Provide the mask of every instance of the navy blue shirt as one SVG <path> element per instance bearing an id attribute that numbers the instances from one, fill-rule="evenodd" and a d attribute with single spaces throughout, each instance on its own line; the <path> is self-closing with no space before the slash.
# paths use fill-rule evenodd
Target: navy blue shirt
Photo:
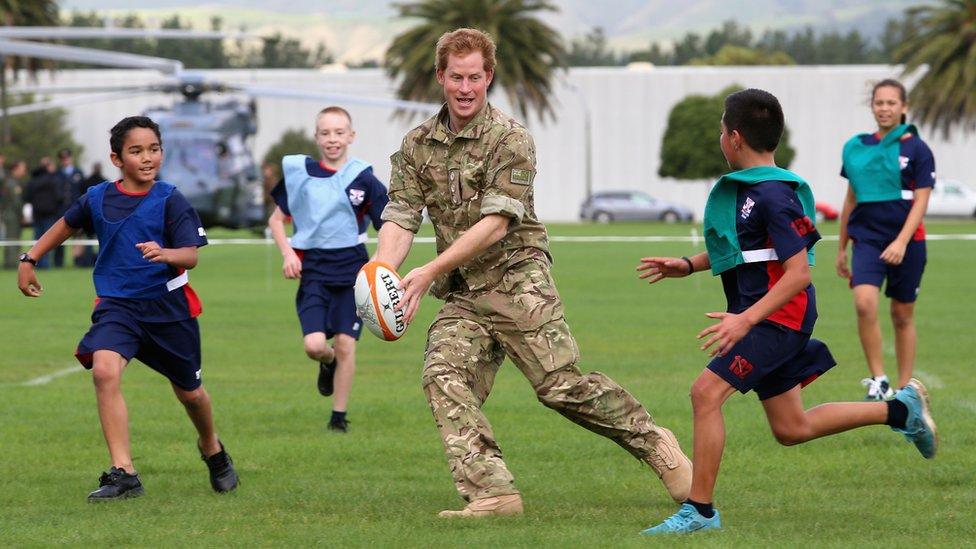
<path id="1" fill-rule="evenodd" d="M 811 247 L 821 238 L 811 220 L 805 216 L 792 184 L 780 181 L 765 181 L 753 185 L 741 184 L 738 189 L 736 227 L 737 235 L 741 250 L 774 249 L 779 260 L 742 264 L 721 274 L 729 312 L 740 314 L 765 296 L 784 274 L 782 262 Z M 814 286 L 810 284 L 780 309 L 769 316 L 767 320 L 804 333 L 812 333 L 817 316 Z"/>
<path id="2" fill-rule="evenodd" d="M 893 241 L 903 228 L 909 212 L 913 204 L 913 200 L 892 200 L 894 201 L 871 202 L 857 204 L 851 213 L 848 224 L 848 233 L 852 239 L 874 243 L 880 247 L 885 247 Z M 933 154 L 925 142 L 915 135 L 907 134 L 901 138 L 899 158 L 901 169 L 902 190 L 911 191 L 921 188 L 932 188 L 935 183 L 935 164 Z M 876 133 L 860 137 L 864 145 L 878 145 L 881 141 Z M 912 240 L 925 240 L 924 227 L 921 223 Z M 841 176 L 847 178 L 846 171 L 842 165 Z"/>
<path id="3" fill-rule="evenodd" d="M 327 284 L 344 286 L 354 284 L 356 275 L 362 266 L 369 258 L 365 245 L 360 244 L 349 248 L 296 250 L 302 261 L 302 280 Z M 387 191 L 385 187 L 374 175 L 371 167 L 362 171 L 346 188 L 345 194 L 356 215 L 359 234 L 365 233 L 370 220 L 377 231 L 382 224 L 381 215 L 388 201 Z M 287 187 L 282 179 L 270 193 L 275 203 L 285 215 L 291 215 L 288 205 Z M 308 174 L 314 177 L 327 178 L 333 176 L 337 171 L 311 158 L 306 158 L 306 167 Z M 292 219 L 295 229 L 300 221 Z"/>
<path id="4" fill-rule="evenodd" d="M 150 300 L 142 300 L 119 298 L 100 298 L 95 311 L 105 307 L 127 308 L 136 316 L 145 322 L 174 322 L 197 316 L 202 308 L 196 295 L 188 284 L 179 289 L 172 291 L 161 297 Z M 157 244 L 165 248 L 201 247 L 207 244 L 206 235 L 198 215 L 186 199 L 178 190 L 174 189 L 166 201 L 165 216 L 164 241 Z M 123 219 L 132 213 L 148 193 L 128 193 L 117 183 L 106 188 L 103 201 L 103 214 L 108 221 L 116 222 Z M 86 193 L 77 199 L 63 215 L 68 227 L 94 232 L 91 208 Z M 182 273 L 181 269 L 170 267 L 172 278 Z"/>

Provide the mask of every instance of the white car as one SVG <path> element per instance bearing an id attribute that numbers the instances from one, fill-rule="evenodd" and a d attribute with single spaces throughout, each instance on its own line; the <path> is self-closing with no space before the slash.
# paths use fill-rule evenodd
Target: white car
<path id="1" fill-rule="evenodd" d="M 976 189 L 970 186 L 955 180 L 937 179 L 935 186 L 931 194 L 926 215 L 930 216 L 963 217 L 976 217 Z"/>

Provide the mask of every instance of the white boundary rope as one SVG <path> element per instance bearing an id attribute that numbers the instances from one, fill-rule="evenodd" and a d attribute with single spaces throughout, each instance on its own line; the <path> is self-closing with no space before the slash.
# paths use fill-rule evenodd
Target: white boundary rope
<path id="1" fill-rule="evenodd" d="M 700 243 L 704 240 L 700 235 L 695 234 L 690 236 L 549 236 L 550 242 L 606 243 L 657 242 L 685 242 Z M 210 245 L 274 245 L 274 240 L 262 238 L 216 238 L 207 240 Z M 976 234 L 926 234 L 926 240 L 933 241 L 971 241 L 976 240 Z M 26 247 L 32 246 L 36 241 L 32 240 L 14 240 L 12 241 L 0 241 L 0 247 L 7 247 L 11 246 Z M 61 245 L 98 245 L 97 240 L 86 239 L 80 240 L 69 240 Z M 435 237 L 414 237 L 414 243 L 435 243 Z M 822 237 L 822 241 L 837 241 L 839 237 L 833 234 Z M 367 243 L 376 244 L 377 238 L 369 238 Z"/>

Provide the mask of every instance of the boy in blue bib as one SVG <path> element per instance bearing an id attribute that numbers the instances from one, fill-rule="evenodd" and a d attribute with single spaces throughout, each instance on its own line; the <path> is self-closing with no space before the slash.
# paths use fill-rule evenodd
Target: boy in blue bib
<path id="1" fill-rule="evenodd" d="M 910 439 L 926 459 L 934 457 L 937 446 L 935 425 L 930 416 L 925 388 L 914 378 L 891 402 L 829 403 L 804 411 L 800 389 L 836 365 L 827 347 L 811 336 L 817 316 L 814 287 L 811 283 L 812 246 L 821 238 L 813 222 L 813 195 L 805 181 L 791 172 L 775 167 L 773 156 L 784 129 L 784 117 L 777 98 L 762 90 L 749 89 L 728 95 L 721 126 L 720 147 L 733 171 L 716 182 L 706 205 L 704 220 L 706 252 L 685 258 L 644 257 L 637 269 L 651 283 L 708 269 L 721 277 L 728 303 L 727 311 L 706 314 L 720 321 L 697 334 L 712 360 L 691 387 L 694 422 L 693 478 L 690 494 L 677 513 L 641 534 L 688 533 L 722 527 L 717 509 L 713 508 L 713 493 L 726 438 L 722 406 L 733 393 L 754 390 L 761 401 L 774 436 L 782 445 L 792 445 L 866 425 L 887 424 Z"/>
<path id="2" fill-rule="evenodd" d="M 79 344 L 75 356 L 93 375 L 99 415 L 113 464 L 100 478 L 100 487 L 87 496 L 92 503 L 140 496 L 145 492 L 131 459 L 126 405 L 120 387 L 122 372 L 133 357 L 167 377 L 198 432 L 197 447 L 209 470 L 212 489 L 220 493 L 235 489 L 239 482 L 232 462 L 214 428 L 210 398 L 202 386 L 199 327 L 196 318 L 201 312 L 200 302 L 189 285 L 187 271 L 197 265 L 197 248 L 207 243 L 198 215 L 174 186 L 155 179 L 164 154 L 158 125 L 147 117 L 127 117 L 111 129 L 111 162 L 122 171 L 122 180 L 97 184 L 80 197 L 19 261 L 18 286 L 25 296 L 40 297 L 42 290 L 34 269 L 36 261 L 81 229 L 96 232 L 100 251 L 92 273 L 97 296 L 91 327 Z"/>
<path id="3" fill-rule="evenodd" d="M 382 223 L 380 216 L 388 201 L 386 189 L 374 176 L 371 166 L 362 160 L 349 156 L 348 149 L 355 136 L 349 113 L 343 108 L 332 106 L 319 111 L 316 121 L 315 139 L 321 154 L 320 162 L 302 154 L 286 156 L 282 161 L 283 178 L 271 192 L 276 207 L 268 222 L 269 229 L 283 257 L 283 272 L 286 279 L 299 279 L 296 304 L 307 356 L 319 364 L 318 389 L 323 396 L 333 396 L 333 409 L 328 428 L 338 432 L 348 432 L 346 413 L 355 367 L 355 348 L 362 326 L 355 309 L 354 286 L 356 275 L 369 258 L 365 247 L 367 226 L 371 220 L 377 231 Z M 290 215 L 295 232 L 289 242 L 284 225 Z"/>

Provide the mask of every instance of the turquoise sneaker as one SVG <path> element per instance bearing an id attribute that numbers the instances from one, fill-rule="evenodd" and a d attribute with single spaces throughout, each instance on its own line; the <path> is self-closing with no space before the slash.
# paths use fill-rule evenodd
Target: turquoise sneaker
<path id="1" fill-rule="evenodd" d="M 686 534 L 698 531 L 717 529 L 721 529 L 721 523 L 718 510 L 714 510 L 714 514 L 712 518 L 707 518 L 702 515 L 690 504 L 684 503 L 677 512 L 660 524 L 641 531 L 641 535 L 672 534 Z"/>
<path id="2" fill-rule="evenodd" d="M 914 444 L 924 458 L 931 459 L 935 457 L 938 445 L 938 437 L 936 427 L 930 413 L 929 399 L 927 391 L 922 383 L 917 378 L 912 378 L 906 386 L 897 392 L 895 399 L 904 403 L 908 410 L 905 429 L 891 428 L 903 434 L 908 440 Z"/>

